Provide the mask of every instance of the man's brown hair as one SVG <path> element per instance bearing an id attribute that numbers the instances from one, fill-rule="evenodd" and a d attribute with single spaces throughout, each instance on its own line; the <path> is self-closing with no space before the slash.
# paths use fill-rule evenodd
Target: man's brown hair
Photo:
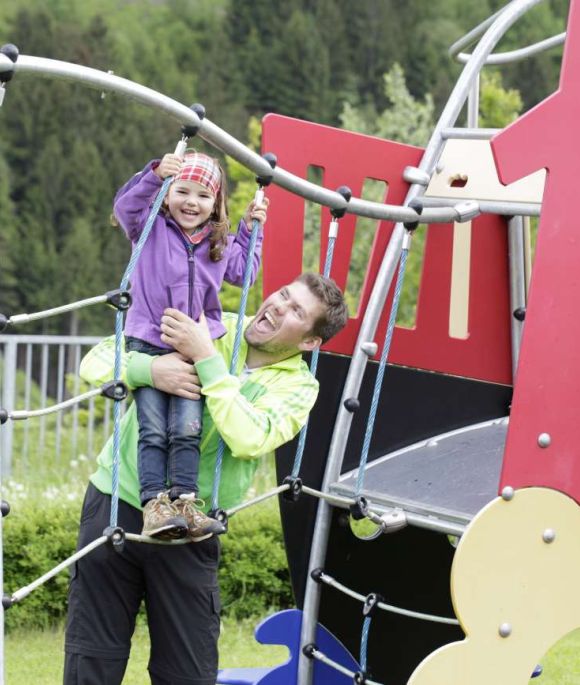
<path id="1" fill-rule="evenodd" d="M 344 328 L 348 319 L 348 309 L 342 292 L 333 279 L 327 278 L 319 274 L 307 272 L 298 276 L 295 280 L 304 284 L 321 303 L 324 307 L 324 311 L 314 323 L 311 334 L 322 338 L 322 343 L 326 342 Z"/>

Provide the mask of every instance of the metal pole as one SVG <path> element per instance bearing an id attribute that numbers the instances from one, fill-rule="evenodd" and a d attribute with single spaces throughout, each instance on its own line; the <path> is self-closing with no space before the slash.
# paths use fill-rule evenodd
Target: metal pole
<path id="1" fill-rule="evenodd" d="M 353 415 L 345 409 L 343 403 L 346 398 L 357 397 L 368 358 L 363 349 L 364 342 L 373 340 L 376 329 L 394 273 L 401 249 L 404 230 L 402 224 L 396 224 L 373 288 L 359 334 L 344 388 L 329 451 L 322 490 L 328 490 L 330 484 L 338 479 L 340 472 Z M 501 37 L 518 18 L 541 0 L 514 0 L 498 17 L 485 34 L 474 51 L 472 57 L 463 70 L 435 128 L 418 168 L 431 174 L 441 151 L 443 129 L 454 125 L 480 68 Z M 310 578 L 310 571 L 317 567 L 323 567 L 329 537 L 332 507 L 322 499 L 318 506 L 307 579 L 301 635 L 301 645 L 314 642 L 320 599 L 320 586 Z M 298 685 L 311 685 L 313 674 L 313 662 L 300 652 L 298 674 Z M 407 195 L 406 204 L 423 190 L 420 186 L 412 184 Z"/>
<path id="2" fill-rule="evenodd" d="M 516 216 L 511 219 L 508 224 L 509 275 L 510 279 L 510 308 L 511 330 L 512 368 L 514 380 L 515 379 L 523 330 L 523 322 L 514 316 L 514 312 L 518 309 L 524 309 L 526 305 L 526 274 L 524 254 L 524 217 Z"/>
<path id="3" fill-rule="evenodd" d="M 17 346 L 17 342 L 6 335 L 4 342 L 4 362 L 3 379 L 2 408 L 11 411 L 15 408 L 16 388 Z M 1 450 L 0 459 L 2 466 L 2 472 L 5 476 L 9 476 L 11 472 L 12 456 L 13 426 L 11 421 L 7 421 L 4 425 L 0 426 L 0 442 Z"/>

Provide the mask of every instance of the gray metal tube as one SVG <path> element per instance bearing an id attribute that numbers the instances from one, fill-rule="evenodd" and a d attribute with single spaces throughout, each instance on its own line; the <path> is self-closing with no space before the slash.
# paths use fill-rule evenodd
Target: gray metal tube
<path id="1" fill-rule="evenodd" d="M 522 217 L 516 216 L 509 221 L 508 228 L 508 239 L 510 286 L 510 306 L 511 332 L 512 366 L 513 376 L 515 380 L 523 329 L 523 322 L 516 319 L 513 314 L 515 310 L 526 306 L 526 276 L 524 246 L 524 221 Z"/>
<path id="2" fill-rule="evenodd" d="M 343 399 L 357 397 L 368 358 L 361 348 L 363 344 L 373 339 L 381 312 L 393 277 L 400 253 L 404 230 L 402 224 L 397 224 L 394 230 L 376 280 L 361 327 L 344 388 L 329 451 L 322 490 L 327 491 L 330 484 L 338 479 L 353 415 L 344 408 Z M 467 97 L 470 88 L 483 63 L 501 37 L 526 11 L 542 0 L 514 0 L 495 19 L 477 46 L 469 62 L 464 68 L 434 130 L 418 168 L 431 174 L 440 152 L 442 143 L 441 131 L 454 125 Z M 317 567 L 323 567 L 328 541 L 332 510 L 328 503 L 321 499 L 318 507 L 308 572 Z M 301 644 L 314 643 L 320 598 L 320 586 L 312 580 L 308 573 L 303 613 Z M 298 685 L 312 685 L 313 662 L 301 654 L 299 662 Z M 409 190 L 406 203 L 419 194 L 422 188 L 414 184 Z"/>
<path id="3" fill-rule="evenodd" d="M 507 216 L 539 216 L 541 211 L 541 203 L 520 203 L 504 201 L 496 201 L 478 200 L 477 204 L 482 214 L 486 213 Z M 422 199 L 424 206 L 435 207 L 445 205 L 449 201 L 442 198 L 429 197 L 425 196 Z"/>
<path id="4" fill-rule="evenodd" d="M 138 101 L 145 105 L 161 110 L 180 123 L 199 126 L 199 136 L 259 175 L 267 176 L 273 173 L 269 164 L 260 156 L 206 118 L 202 120 L 188 107 L 150 89 L 118 76 L 80 65 L 50 59 L 21 55 L 15 65 L 16 74 L 30 74 L 81 82 L 98 90 L 115 92 Z M 341 209 L 347 206 L 343 196 L 292 174 L 277 166 L 272 175 L 274 183 L 309 200 L 332 208 Z M 377 203 L 354 198 L 348 205 L 347 212 L 358 215 L 391 221 L 413 221 L 417 219 L 417 213 L 409 207 Z M 445 223 L 455 220 L 457 213 L 450 202 L 447 209 L 426 210 L 421 218 L 424 223 Z"/>
<path id="5" fill-rule="evenodd" d="M 15 340 L 11 340 L 9 336 L 5 336 L 4 345 L 3 370 L 2 408 L 8 409 L 14 407 L 16 398 L 17 343 Z M 2 477 L 9 476 L 11 472 L 12 458 L 13 426 L 12 421 L 7 421 L 0 429 L 0 457 Z"/>
<path id="6" fill-rule="evenodd" d="M 490 55 L 486 61 L 486 65 L 501 65 L 521 61 L 529 57 L 555 47 L 562 45 L 565 41 L 566 33 L 564 32 L 522 48 L 497 54 Z M 469 60 L 470 55 L 466 53 L 460 53 L 456 56 L 457 62 L 465 63 Z"/>

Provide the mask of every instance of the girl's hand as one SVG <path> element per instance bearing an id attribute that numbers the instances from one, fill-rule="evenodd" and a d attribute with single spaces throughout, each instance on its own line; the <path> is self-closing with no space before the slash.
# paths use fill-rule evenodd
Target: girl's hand
<path id="1" fill-rule="evenodd" d="M 158 166 L 154 169 L 154 173 L 161 179 L 164 179 L 170 176 L 175 176 L 181 169 L 183 159 L 172 153 L 167 153 L 162 159 Z"/>
<path id="2" fill-rule="evenodd" d="M 244 220 L 249 229 L 252 230 L 253 225 L 252 220 L 257 220 L 263 227 L 267 219 L 267 209 L 269 205 L 269 199 L 265 197 L 262 203 L 256 205 L 254 200 L 249 204 L 244 216 Z"/>

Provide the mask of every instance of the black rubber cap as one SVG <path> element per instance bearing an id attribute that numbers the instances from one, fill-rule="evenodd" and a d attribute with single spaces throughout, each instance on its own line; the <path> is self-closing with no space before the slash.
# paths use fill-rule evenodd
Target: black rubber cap
<path id="1" fill-rule="evenodd" d="M 360 403 L 358 399 L 356 398 L 348 398 L 344 400 L 344 407 L 351 413 L 355 413 L 360 407 Z"/>
<path id="2" fill-rule="evenodd" d="M 197 133 L 199 129 L 199 125 L 183 125 L 181 129 L 182 134 L 187 137 L 194 137 Z M 201 121 L 205 118 L 206 114 L 206 110 L 204 106 L 200 103 L 195 103 L 190 106 L 190 108 L 198 117 Z"/>
<path id="3" fill-rule="evenodd" d="M 408 206 L 412 209 L 418 214 L 421 215 L 423 210 L 423 204 L 418 198 L 414 198 L 409 202 Z M 406 230 L 411 231 L 415 230 L 419 224 L 417 220 L 412 222 L 406 222 L 403 224 Z"/>
<path id="4" fill-rule="evenodd" d="M 284 491 L 282 495 L 285 499 L 289 501 L 294 502 L 298 501 L 302 491 L 302 481 L 299 477 L 287 476 L 282 483 L 285 485 L 290 485 L 289 489 Z"/>
<path id="5" fill-rule="evenodd" d="M 0 332 L 4 331 L 8 325 L 9 319 L 10 318 L 3 314 L 0 314 Z"/>
<path id="6" fill-rule="evenodd" d="M 305 645 L 302 650 L 303 654 L 308 658 L 312 659 L 314 651 L 318 651 L 318 646 L 314 643 L 310 643 L 306 645 Z"/>
<path id="7" fill-rule="evenodd" d="M 263 187 L 267 187 L 271 183 L 273 175 L 273 171 L 277 164 L 277 157 L 274 153 L 268 152 L 262 155 L 263 160 L 264 158 L 268 163 L 272 169 L 272 173 L 262 176 L 256 176 L 256 183 Z"/>
<path id="8" fill-rule="evenodd" d="M 19 50 L 16 45 L 9 43 L 0 46 L 0 53 L 5 55 L 15 64 L 19 55 Z"/>
<path id="9" fill-rule="evenodd" d="M 526 308 L 522 307 L 518 307 L 520 308 L 515 309 L 513 313 L 514 318 L 522 323 L 525 319 L 526 313 Z"/>
<path id="10" fill-rule="evenodd" d="M 10 512 L 11 508 L 10 509 L 10 504 L 5 500 L 1 500 L 0 505 L 0 512 L 2 516 L 2 517 L 6 517 Z"/>
<path id="11" fill-rule="evenodd" d="M 310 574 L 311 577 L 315 582 L 320 583 L 324 572 L 322 568 L 318 567 L 314 569 L 313 569 Z"/>
<path id="12" fill-rule="evenodd" d="M 11 596 L 7 594 L 3 594 L 2 601 L 2 605 L 4 609 L 5 610 L 6 610 L 13 606 L 14 602 Z"/>
<path id="13" fill-rule="evenodd" d="M 7 410 L 3 408 L 0 408 L 0 425 L 3 425 L 8 420 L 9 416 L 9 414 Z"/>
<path id="14" fill-rule="evenodd" d="M 5 55 L 15 64 L 19 55 L 19 51 L 17 47 L 13 44 L 8 43 L 3 45 L 0 49 L 0 53 Z M 13 67 L 10 71 L 0 72 L 0 82 L 5 83 L 9 82 L 13 78 L 14 72 Z"/>
<path id="15" fill-rule="evenodd" d="M 347 203 L 349 202 L 352 197 L 352 192 L 350 188 L 345 185 L 340 185 L 336 190 L 336 192 L 343 196 Z M 331 208 L 331 215 L 336 219 L 342 218 L 346 212 L 346 207 L 340 209 Z"/>

